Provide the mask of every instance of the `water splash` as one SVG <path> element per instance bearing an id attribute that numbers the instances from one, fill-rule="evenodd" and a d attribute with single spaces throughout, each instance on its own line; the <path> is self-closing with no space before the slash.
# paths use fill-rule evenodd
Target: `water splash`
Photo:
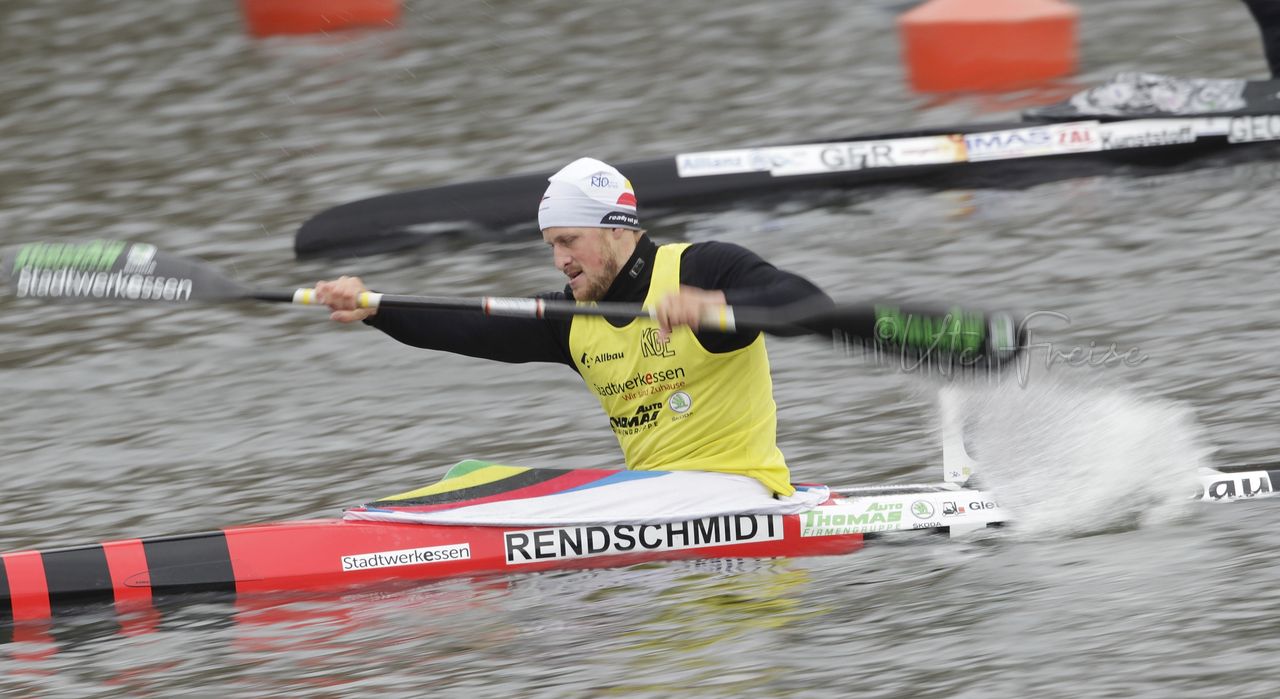
<path id="1" fill-rule="evenodd" d="M 1190 408 L 1168 400 L 1145 398 L 1114 388 L 1081 384 L 1078 377 L 1044 375 L 1022 386 L 1015 382 L 979 388 L 948 387 L 966 415 L 965 440 L 969 453 L 978 462 L 977 479 L 983 488 L 995 491 L 1002 507 L 1010 511 L 1015 536 L 1032 538 L 1088 535 L 1174 521 L 1191 511 L 1198 467 L 1205 466 L 1212 451 Z"/>

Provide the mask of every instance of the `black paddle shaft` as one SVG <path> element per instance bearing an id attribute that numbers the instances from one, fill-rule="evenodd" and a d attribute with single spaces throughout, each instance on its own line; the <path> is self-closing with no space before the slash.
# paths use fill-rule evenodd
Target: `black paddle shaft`
<path id="1" fill-rule="evenodd" d="M 883 363 L 896 362 L 905 370 L 986 372 L 1009 365 L 1027 346 L 1024 325 L 1008 313 L 990 313 L 956 307 L 922 307 L 883 302 L 830 305 L 825 299 L 820 303 L 802 303 L 780 308 L 723 307 L 704 319 L 699 330 L 731 332 L 764 332 L 781 336 L 816 335 L 830 338 L 836 348 Z M 120 301 L 150 303 L 220 302 L 245 300 L 316 305 L 313 290 L 266 291 L 247 288 L 200 260 L 168 254 L 149 244 L 107 240 L 78 243 L 44 242 L 25 244 L 0 257 L 0 276 L 18 298 L 75 301 Z M 567 300 L 523 298 L 470 298 L 369 294 L 363 295 L 365 306 L 481 312 L 490 315 L 561 319 L 585 315 L 624 319 L 651 319 L 651 311 L 637 304 L 581 304 Z"/>

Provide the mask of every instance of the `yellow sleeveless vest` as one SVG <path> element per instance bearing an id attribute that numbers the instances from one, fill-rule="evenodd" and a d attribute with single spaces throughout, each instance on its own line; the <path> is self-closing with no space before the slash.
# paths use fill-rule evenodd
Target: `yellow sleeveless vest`
<path id="1" fill-rule="evenodd" d="M 695 470 L 733 473 L 755 477 L 776 493 L 787 495 L 794 493 L 784 459 L 776 444 L 776 408 L 763 334 L 746 347 L 726 354 L 713 354 L 702 347 L 688 327 L 677 328 L 665 344 L 658 341 L 658 325 L 647 319 L 638 319 L 618 329 L 603 318 L 580 316 L 571 321 L 569 345 L 577 367 L 588 388 L 599 398 L 621 447 L 628 468 L 639 470 Z M 687 244 L 659 246 L 644 307 L 654 308 L 665 296 L 679 291 L 680 258 Z"/>

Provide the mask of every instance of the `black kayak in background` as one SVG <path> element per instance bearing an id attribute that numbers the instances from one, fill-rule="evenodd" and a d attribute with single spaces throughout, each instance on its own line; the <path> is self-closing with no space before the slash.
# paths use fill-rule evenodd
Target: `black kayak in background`
<path id="1" fill-rule="evenodd" d="M 1059 179 L 1100 174 L 1151 174 L 1194 165 L 1207 155 L 1224 154 L 1233 161 L 1280 157 L 1280 80 L 1257 81 L 1183 78 L 1129 72 L 1054 105 L 1023 112 L 1021 121 L 967 125 L 681 154 L 662 158 L 616 164 L 639 192 L 645 222 L 660 223 L 662 211 L 687 210 L 734 202 L 748 196 L 897 183 L 936 188 L 1016 188 Z M 418 246 L 445 234 L 468 234 L 487 238 L 517 235 L 536 237 L 536 208 L 552 170 L 393 193 L 335 206 L 305 221 L 295 236 L 295 253 L 299 258 L 385 252 Z"/>

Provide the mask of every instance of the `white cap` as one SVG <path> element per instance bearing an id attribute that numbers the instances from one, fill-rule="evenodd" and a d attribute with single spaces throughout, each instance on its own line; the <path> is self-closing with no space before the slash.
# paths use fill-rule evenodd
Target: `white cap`
<path id="1" fill-rule="evenodd" d="M 635 194 L 630 182 L 615 168 L 599 160 L 584 157 L 574 161 L 549 178 L 550 183 L 541 200 L 538 217 L 540 230 L 555 227 L 588 227 L 640 229 Z"/>

